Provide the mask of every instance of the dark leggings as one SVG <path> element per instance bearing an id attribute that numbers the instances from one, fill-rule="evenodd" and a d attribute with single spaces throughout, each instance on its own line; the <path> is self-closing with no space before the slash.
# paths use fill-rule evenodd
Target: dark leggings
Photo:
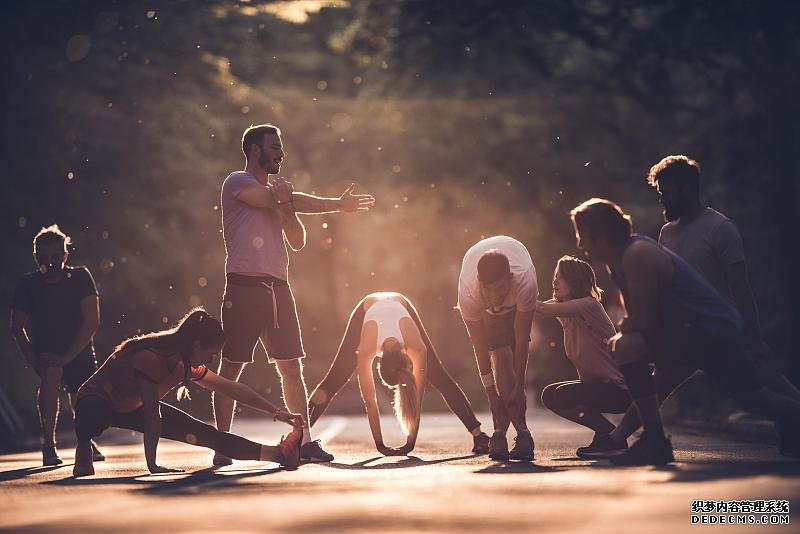
<path id="1" fill-rule="evenodd" d="M 542 402 L 550 410 L 565 418 L 590 428 L 599 433 L 609 433 L 614 429 L 614 425 L 604 417 L 602 413 L 625 413 L 631 403 L 631 397 L 627 390 L 611 382 L 601 381 L 585 381 L 576 380 L 555 383 L 547 386 L 542 392 Z"/>
<path id="2" fill-rule="evenodd" d="M 242 460 L 260 460 L 261 445 L 234 434 L 220 431 L 213 427 L 168 404 L 159 402 L 162 421 L 161 437 L 194 445 L 210 448 L 231 458 Z M 144 432 L 144 412 L 142 408 L 126 413 L 114 412 L 109 404 L 102 398 L 95 396 L 87 396 L 78 401 L 75 410 L 75 431 L 79 442 L 85 442 L 100 435 L 110 426 Z"/>
<path id="3" fill-rule="evenodd" d="M 345 333 L 330 369 L 311 395 L 309 405 L 309 419 L 312 426 L 325 411 L 332 400 L 350 379 L 357 367 L 356 351 L 359 344 L 365 313 L 363 299 L 352 312 Z M 408 300 L 404 298 L 404 304 L 419 331 L 427 350 L 427 381 L 439 391 L 450 409 L 461 421 L 470 432 L 480 425 L 463 391 L 443 367 L 415 309 Z"/>

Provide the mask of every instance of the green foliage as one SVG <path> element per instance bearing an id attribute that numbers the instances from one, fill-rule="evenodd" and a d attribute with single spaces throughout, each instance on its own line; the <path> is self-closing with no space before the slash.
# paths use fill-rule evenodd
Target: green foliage
<path id="1" fill-rule="evenodd" d="M 95 275 L 102 295 L 103 323 L 96 341 L 102 358 L 123 336 L 163 327 L 196 303 L 218 311 L 224 284 L 219 188 L 226 174 L 244 166 L 239 147 L 241 132 L 252 123 L 273 122 L 282 127 L 287 153 L 284 175 L 300 190 L 334 197 L 352 180 L 379 200 L 371 214 L 304 217 L 310 234 L 306 250 L 292 256 L 291 274 L 306 343 L 309 384 L 319 380 L 336 348 L 350 308 L 368 291 L 402 290 L 416 302 L 445 363 L 479 406 L 483 401 L 466 335 L 455 310 L 457 276 L 464 250 L 483 236 L 504 233 L 520 238 L 531 250 L 545 296 L 557 257 L 576 251 L 566 212 L 587 196 L 610 196 L 632 213 L 641 232 L 655 234 L 661 222 L 659 206 L 644 179 L 649 166 L 667 153 L 686 152 L 702 162 L 707 199 L 741 224 L 768 339 L 788 351 L 797 284 L 789 284 L 792 207 L 796 200 L 797 109 L 798 7 L 790 3 L 718 2 L 413 2 L 358 1 L 310 13 L 302 25 L 276 16 L 270 2 L 86 2 L 21 3 L 3 7 L 4 47 L 10 60 L 4 74 L 3 156 L 3 292 L 7 302 L 16 279 L 32 267 L 29 242 L 38 227 L 57 221 L 76 241 L 71 264 L 86 263 Z M 10 370 L 0 382 L 24 406 L 33 406 L 29 371 L 23 371 L 10 341 L 3 337 L 3 360 Z M 565 372 L 558 348 L 559 332 L 544 324 L 543 346 L 531 370 L 537 381 Z M 246 377 L 257 388 L 278 392 L 275 375 L 259 364 Z"/>

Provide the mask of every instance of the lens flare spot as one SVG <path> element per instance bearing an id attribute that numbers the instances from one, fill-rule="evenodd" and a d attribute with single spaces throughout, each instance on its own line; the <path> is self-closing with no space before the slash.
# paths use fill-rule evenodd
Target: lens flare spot
<path id="1" fill-rule="evenodd" d="M 71 37 L 67 42 L 65 52 L 67 59 L 71 62 L 77 62 L 87 57 L 91 49 L 91 38 L 87 35 L 78 34 Z"/>

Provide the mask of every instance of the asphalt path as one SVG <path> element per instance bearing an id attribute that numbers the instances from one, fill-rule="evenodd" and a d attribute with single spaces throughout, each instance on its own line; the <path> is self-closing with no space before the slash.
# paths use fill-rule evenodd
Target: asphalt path
<path id="1" fill-rule="evenodd" d="M 693 525 L 691 507 L 694 500 L 736 501 L 785 500 L 800 508 L 800 462 L 782 458 L 770 444 L 672 430 L 677 463 L 663 467 L 616 468 L 604 461 L 587 461 L 575 458 L 575 449 L 591 440 L 591 432 L 541 410 L 530 410 L 529 418 L 536 444 L 536 460 L 531 464 L 500 464 L 470 453 L 471 437 L 451 414 L 424 415 L 417 448 L 409 457 L 383 457 L 374 450 L 365 416 L 323 416 L 314 431 L 336 457 L 333 463 L 303 465 L 292 473 L 265 462 L 237 462 L 223 469 L 211 469 L 211 451 L 162 439 L 159 448 L 159 464 L 186 470 L 181 474 L 149 475 L 145 468 L 140 435 L 116 429 L 107 433 L 99 441 L 108 461 L 95 464 L 96 476 L 80 479 L 71 477 L 73 452 L 62 445 L 63 466 L 42 468 L 40 453 L 23 453 L 0 456 L 0 530 L 79 532 L 130 531 L 143 532 L 414 532 L 647 532 L 798 532 L 791 510 L 788 525 Z M 273 443 L 289 428 L 270 421 L 236 420 L 233 431 L 260 442 Z M 383 423 L 389 446 L 401 444 L 396 421 L 387 415 Z"/>

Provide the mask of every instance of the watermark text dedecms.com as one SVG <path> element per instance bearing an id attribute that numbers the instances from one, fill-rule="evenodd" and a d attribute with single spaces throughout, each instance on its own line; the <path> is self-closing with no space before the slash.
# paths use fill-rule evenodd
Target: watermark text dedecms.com
<path id="1" fill-rule="evenodd" d="M 691 524 L 718 524 L 781 525 L 790 524 L 790 505 L 788 500 L 732 500 L 728 501 L 722 500 L 718 501 L 712 500 L 694 500 L 691 506 Z"/>

